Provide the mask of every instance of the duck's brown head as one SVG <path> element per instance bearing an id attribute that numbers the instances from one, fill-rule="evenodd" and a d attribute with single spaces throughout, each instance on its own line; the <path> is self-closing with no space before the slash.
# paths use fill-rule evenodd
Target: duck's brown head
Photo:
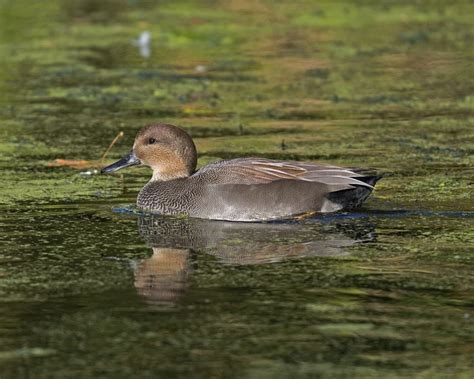
<path id="1" fill-rule="evenodd" d="M 197 160 L 197 155 L 195 146 L 190 136 L 183 130 L 173 125 L 167 124 L 154 124 L 141 129 L 137 135 L 131 152 L 120 160 L 102 169 L 101 173 L 110 173 L 126 167 L 137 165 L 146 165 L 152 168 L 153 172 L 153 176 L 152 180 L 158 180 L 163 181 L 186 177 L 190 176 L 195 171 Z"/>

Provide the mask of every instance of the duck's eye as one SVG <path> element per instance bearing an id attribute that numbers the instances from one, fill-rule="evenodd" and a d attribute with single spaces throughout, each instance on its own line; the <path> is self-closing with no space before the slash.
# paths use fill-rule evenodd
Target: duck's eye
<path id="1" fill-rule="evenodd" d="M 154 138 L 149 138 L 148 141 L 149 144 L 154 144 L 156 141 L 156 139 Z"/>

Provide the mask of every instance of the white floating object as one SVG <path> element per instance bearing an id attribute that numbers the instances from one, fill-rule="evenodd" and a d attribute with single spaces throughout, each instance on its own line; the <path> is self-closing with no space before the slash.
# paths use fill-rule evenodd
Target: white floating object
<path id="1" fill-rule="evenodd" d="M 207 71 L 207 67 L 203 65 L 198 65 L 195 67 L 195 71 L 199 73 L 203 73 Z"/>
<path id="2" fill-rule="evenodd" d="M 151 53 L 150 42 L 151 44 L 151 33 L 148 31 L 143 31 L 139 36 L 137 40 L 133 42 L 139 48 L 139 52 L 142 57 L 146 58 L 150 57 Z"/>

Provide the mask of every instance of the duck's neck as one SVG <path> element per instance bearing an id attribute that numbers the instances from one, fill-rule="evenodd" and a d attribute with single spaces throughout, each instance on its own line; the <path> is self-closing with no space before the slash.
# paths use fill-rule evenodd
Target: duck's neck
<path id="1" fill-rule="evenodd" d="M 190 176 L 194 171 L 196 164 L 192 162 L 189 162 L 180 156 L 174 155 L 165 156 L 163 153 L 161 160 L 150 166 L 153 171 L 151 181 L 167 181 L 174 180 L 182 178 L 186 178 Z"/>
<path id="2" fill-rule="evenodd" d="M 152 178 L 150 180 L 151 182 L 160 181 L 160 182 L 173 180 L 182 178 L 186 178 L 190 176 L 190 175 L 187 170 L 175 171 L 176 170 L 171 171 L 167 171 L 159 170 L 154 169 L 153 172 Z"/>

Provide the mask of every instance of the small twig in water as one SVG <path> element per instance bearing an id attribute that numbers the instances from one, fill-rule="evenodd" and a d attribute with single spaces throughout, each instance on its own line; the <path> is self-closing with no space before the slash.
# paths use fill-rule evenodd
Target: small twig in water
<path id="1" fill-rule="evenodd" d="M 101 161 L 103 161 L 110 150 L 118 140 L 124 136 L 123 130 L 117 134 L 117 135 L 110 144 L 104 153 L 101 158 Z"/>

